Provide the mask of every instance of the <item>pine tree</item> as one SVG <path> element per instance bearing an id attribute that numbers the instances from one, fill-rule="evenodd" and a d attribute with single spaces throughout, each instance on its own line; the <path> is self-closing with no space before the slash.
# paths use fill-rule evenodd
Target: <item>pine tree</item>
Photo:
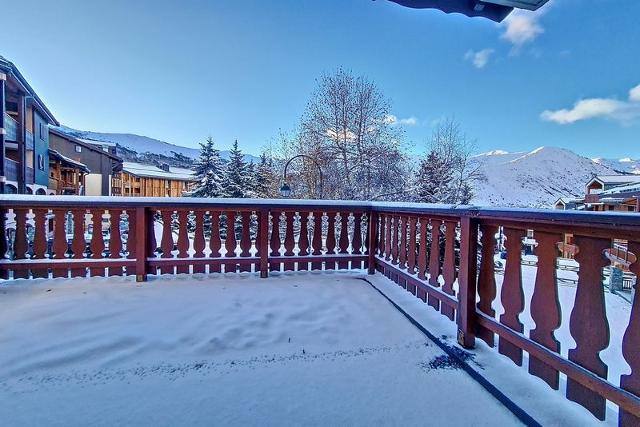
<path id="1" fill-rule="evenodd" d="M 429 203 L 455 203 L 451 199 L 451 189 L 452 173 L 448 164 L 435 151 L 431 151 L 421 162 L 418 176 L 417 177 L 417 185 L 418 201 Z"/>
<path id="2" fill-rule="evenodd" d="M 244 160 L 242 152 L 238 147 L 238 143 L 236 139 L 230 152 L 230 157 L 225 169 L 224 177 L 222 183 L 222 191 L 224 197 L 233 198 L 242 198 L 246 197 L 247 191 L 247 165 Z"/>
<path id="3" fill-rule="evenodd" d="M 263 152 L 260 157 L 260 162 L 257 168 L 255 177 L 256 183 L 255 189 L 256 197 L 263 198 L 268 198 L 271 194 L 270 190 L 274 180 L 271 161 L 270 159 L 267 159 L 267 155 Z"/>
<path id="4" fill-rule="evenodd" d="M 195 164 L 195 170 L 198 183 L 196 187 L 191 193 L 193 197 L 206 197 L 213 198 L 222 196 L 222 185 L 224 168 L 219 152 L 214 146 L 213 138 L 209 137 L 204 143 L 200 143 L 201 150 L 200 155 Z"/>
<path id="5" fill-rule="evenodd" d="M 246 172 L 244 181 L 243 186 L 244 184 L 244 197 L 249 198 L 254 198 L 258 197 L 256 189 L 257 183 L 257 172 L 255 164 L 251 160 L 246 166 Z"/>

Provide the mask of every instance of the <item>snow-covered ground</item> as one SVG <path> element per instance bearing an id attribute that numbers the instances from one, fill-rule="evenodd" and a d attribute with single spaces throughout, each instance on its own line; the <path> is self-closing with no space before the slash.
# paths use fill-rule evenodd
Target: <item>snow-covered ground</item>
<path id="1" fill-rule="evenodd" d="M 519 422 L 502 405 L 461 370 L 452 368 L 445 353 L 416 329 L 376 291 L 362 280 L 366 275 L 357 272 L 284 274 L 263 280 L 251 275 L 166 277 L 139 284 L 123 278 L 20 280 L 0 285 L 0 426 L 58 425 L 62 426 L 111 425 L 455 425 L 515 425 Z M 431 311 L 422 303 L 422 312 Z"/>

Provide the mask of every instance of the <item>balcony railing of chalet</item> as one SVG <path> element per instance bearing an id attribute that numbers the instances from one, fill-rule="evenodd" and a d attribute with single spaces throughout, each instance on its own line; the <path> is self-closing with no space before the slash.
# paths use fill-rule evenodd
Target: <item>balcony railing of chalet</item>
<path id="1" fill-rule="evenodd" d="M 5 159 L 5 175 L 7 180 L 12 181 L 17 181 L 18 179 L 18 173 L 19 163 L 13 160 L 9 159 Z"/>
<path id="2" fill-rule="evenodd" d="M 4 127 L 6 132 L 5 139 L 9 141 L 17 141 L 18 125 L 15 119 L 14 119 L 9 115 L 5 113 L 4 118 Z"/>
<path id="3" fill-rule="evenodd" d="M 28 131 L 26 131 L 26 146 L 27 150 L 34 150 L 34 136 L 32 132 Z"/>
<path id="4" fill-rule="evenodd" d="M 607 400 L 619 407 L 619 425 L 640 425 L 640 297 L 636 294 L 620 351 L 631 372 L 618 378 L 608 378 L 608 368 L 599 355 L 609 344 L 609 330 L 601 275 L 614 239 L 628 242 L 629 251 L 640 254 L 640 215 L 561 211 L 484 209 L 427 205 L 334 201 L 239 200 L 126 198 L 38 197 L 1 196 L 0 201 L 1 219 L 0 253 L 6 256 L 0 263 L 0 275 L 4 278 L 114 276 L 130 275 L 144 281 L 148 275 L 252 271 L 266 277 L 274 271 L 367 269 L 371 275 L 377 272 L 385 276 L 457 324 L 459 343 L 472 348 L 477 337 L 521 367 L 526 363 L 527 372 L 544 380 L 552 389 L 559 390 L 561 375 L 566 379 L 566 397 L 590 410 L 597 419 L 605 419 Z M 573 233 L 579 267 L 575 301 L 570 317 L 569 330 L 576 345 L 564 357 L 554 333 L 562 325 L 555 265 L 564 233 Z M 519 317 L 525 306 L 521 267 L 522 242 L 527 230 L 534 230 L 538 263 L 533 294 L 527 304 L 536 327 L 527 334 Z M 506 238 L 506 263 L 501 291 L 498 296 L 494 268 L 496 234 L 501 226 Z M 505 312 L 498 317 L 491 305 L 499 298 Z M 640 275 L 640 263 L 634 261 L 629 268 L 636 276 Z"/>

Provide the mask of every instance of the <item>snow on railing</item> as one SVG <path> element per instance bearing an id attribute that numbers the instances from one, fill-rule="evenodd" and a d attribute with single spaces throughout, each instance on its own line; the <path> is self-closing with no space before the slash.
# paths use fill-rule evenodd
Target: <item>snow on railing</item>
<path id="1" fill-rule="evenodd" d="M 640 297 L 633 299 L 629 319 L 610 332 L 601 272 L 610 262 L 605 255 L 615 243 L 625 242 L 628 253 L 640 254 L 640 215 L 473 207 L 348 201 L 94 197 L 0 196 L 0 255 L 0 279 L 129 275 L 143 282 L 149 275 L 170 274 L 254 272 L 264 278 L 274 271 L 367 269 L 371 275 L 378 271 L 457 324 L 460 345 L 473 348 L 477 337 L 520 366 L 527 365 L 528 372 L 544 380 L 550 387 L 559 391 L 561 378 L 566 377 L 566 397 L 590 410 L 597 419 L 605 419 L 607 401 L 619 407 L 619 425 L 640 425 Z M 578 277 L 571 308 L 560 302 L 556 264 L 564 235 L 570 233 L 577 248 Z M 531 229 L 536 243 L 537 267 L 522 265 L 522 241 Z M 501 282 L 496 280 L 494 255 L 504 247 L 506 262 Z M 611 336 L 617 337 L 614 366 L 607 365 L 599 355 L 611 345 Z M 628 269 L 637 277 L 640 273 L 640 264 L 635 256 Z M 523 282 L 523 269 L 535 268 L 529 284 Z"/>

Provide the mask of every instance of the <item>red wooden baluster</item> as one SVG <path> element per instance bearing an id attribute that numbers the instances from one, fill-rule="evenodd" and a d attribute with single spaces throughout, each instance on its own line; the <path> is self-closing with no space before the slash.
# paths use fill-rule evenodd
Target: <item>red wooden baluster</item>
<path id="1" fill-rule="evenodd" d="M 505 228 L 504 233 L 506 237 L 506 247 L 507 253 L 506 264 L 501 292 L 501 301 L 504 308 L 504 312 L 500 317 L 500 322 L 515 331 L 522 333 L 524 329 L 519 317 L 524 308 L 524 294 L 522 286 L 521 261 L 522 241 L 525 235 L 525 231 L 517 229 Z M 498 349 L 499 353 L 509 357 L 517 366 L 522 366 L 522 362 L 523 354 L 522 349 L 506 340 L 500 337 Z"/>
<path id="2" fill-rule="evenodd" d="M 412 275 L 416 273 L 416 251 L 417 247 L 416 242 L 416 229 L 417 217 L 408 217 L 409 233 L 409 237 L 407 265 L 408 273 Z"/>
<path id="3" fill-rule="evenodd" d="M 428 220 L 423 217 L 419 218 L 419 222 L 417 226 L 417 233 L 419 232 L 420 236 L 419 241 L 417 239 L 418 249 L 418 254 L 417 265 L 418 263 L 417 274 L 419 279 L 426 281 L 427 277 L 427 247 L 428 243 L 427 234 L 427 228 Z M 423 301 L 427 302 L 427 293 L 422 288 L 418 287 L 417 289 L 416 296 Z"/>
<path id="4" fill-rule="evenodd" d="M 162 226 L 162 234 L 161 249 L 162 253 L 161 258 L 168 259 L 174 258 L 172 252 L 174 248 L 173 229 L 172 231 L 173 219 L 173 210 L 169 209 L 161 210 Z M 163 263 L 160 269 L 162 274 L 174 274 L 174 263 Z"/>
<path id="5" fill-rule="evenodd" d="M 8 248 L 6 225 L 7 217 L 6 219 L 7 210 L 0 207 L 0 260 L 6 259 Z M 5 280 L 9 278 L 9 273 L 8 269 L 4 266 L 0 266 L 0 279 L 5 279 Z"/>
<path id="6" fill-rule="evenodd" d="M 182 209 L 178 211 L 178 238 L 177 247 L 178 253 L 177 257 L 184 259 L 189 258 L 189 254 L 188 252 L 190 244 L 188 234 L 188 229 L 187 225 L 188 223 L 189 209 Z M 176 274 L 188 274 L 190 271 L 188 263 L 183 265 L 178 265 L 176 269 Z"/>
<path id="7" fill-rule="evenodd" d="M 95 208 L 90 211 L 92 218 L 92 228 L 90 248 L 92 255 L 92 259 L 102 259 L 105 246 L 102 231 L 104 208 Z M 90 270 L 90 276 L 105 276 L 105 267 L 92 267 Z"/>
<path id="8" fill-rule="evenodd" d="M 418 278 L 422 280 L 426 280 L 427 264 L 427 247 L 428 243 L 427 234 L 428 219 L 424 218 L 420 218 L 419 227 L 420 236 L 418 252 Z"/>
<path id="9" fill-rule="evenodd" d="M 560 327 L 561 322 L 560 305 L 557 291 L 556 274 L 557 242 L 562 240 L 560 235 L 536 231 L 535 238 L 538 244 L 536 248 L 537 262 L 537 269 L 534 290 L 531 300 L 531 315 L 536 327 L 530 331 L 530 338 L 553 352 L 560 353 L 560 344 L 554 335 L 554 331 Z M 543 379 L 552 389 L 559 390 L 559 372 L 534 356 L 529 355 L 529 373 Z"/>
<path id="10" fill-rule="evenodd" d="M 234 259 L 233 261 L 225 262 L 225 272 L 237 272 L 237 263 L 235 259 L 237 256 L 236 252 L 237 243 L 235 231 L 236 213 L 235 211 L 226 211 L 227 223 L 227 228 L 225 244 L 226 253 L 224 257 Z"/>
<path id="11" fill-rule="evenodd" d="M 138 259 L 137 248 L 137 225 L 138 221 L 145 221 L 146 215 L 147 227 L 146 235 L 141 235 L 139 239 L 147 239 L 146 246 L 146 253 L 147 258 L 155 256 L 154 252 L 156 248 L 155 241 L 155 234 L 153 234 L 153 241 L 150 240 L 151 236 L 150 233 L 154 233 L 153 224 L 153 219 L 155 212 L 150 210 L 145 210 L 145 214 L 142 218 L 138 218 L 138 211 L 135 207 L 125 211 L 126 218 L 125 227 L 127 237 L 125 255 L 126 259 Z M 137 264 L 129 267 L 116 267 L 114 275 L 122 275 L 125 268 L 127 275 L 138 275 L 138 269 Z M 118 238 L 116 243 L 118 252 L 117 258 L 121 258 L 123 243 L 119 229 L 120 227 L 120 216 L 122 213 L 119 209 L 117 215 L 118 221 L 117 225 L 118 229 Z M 140 272 L 139 274 L 145 277 L 148 274 L 157 274 L 157 268 L 148 266 L 145 259 L 145 271 Z"/>
<path id="12" fill-rule="evenodd" d="M 241 216 L 242 230 L 240 244 L 241 254 L 240 252 L 240 257 L 250 257 L 251 255 L 250 250 L 252 245 L 251 238 L 250 230 L 251 224 L 251 219 L 252 211 L 242 211 Z M 251 264 L 244 264 L 240 265 L 240 272 L 251 272 Z"/>
<path id="13" fill-rule="evenodd" d="M 399 220 L 399 216 L 393 214 L 391 224 L 392 227 L 391 232 L 391 260 L 392 264 L 397 265 L 399 262 L 399 243 L 398 236 Z"/>
<path id="14" fill-rule="evenodd" d="M 313 211 L 313 229 L 312 246 L 313 250 L 312 254 L 315 256 L 322 256 L 322 221 L 323 211 Z M 311 270 L 322 270 L 322 261 L 315 261 L 311 263 Z"/>
<path id="15" fill-rule="evenodd" d="M 439 279 L 440 273 L 440 229 L 442 222 L 438 220 L 432 220 L 431 223 L 432 227 L 431 234 L 431 246 L 429 264 L 429 284 L 433 287 L 440 287 Z M 438 310 L 440 309 L 440 303 L 439 299 L 431 295 L 428 295 L 428 304 Z"/>
<path id="16" fill-rule="evenodd" d="M 61 260 L 67 260 L 68 242 L 66 233 L 67 211 L 63 209 L 54 209 L 54 234 L 53 249 L 55 260 L 55 262 L 52 269 L 53 277 L 68 277 L 68 266 L 61 262 Z"/>
<path id="17" fill-rule="evenodd" d="M 119 209 L 109 209 L 109 257 L 117 259 L 121 258 L 122 246 L 122 236 L 120 233 L 120 216 L 123 212 Z M 116 264 L 111 264 L 109 267 L 109 276 L 122 276 L 122 267 Z M 128 237 L 130 242 L 133 242 L 133 236 L 131 233 Z M 129 245 L 127 245 L 127 249 L 129 250 Z M 133 214 L 128 217 L 134 216 Z"/>
<path id="18" fill-rule="evenodd" d="M 384 257 L 386 261 L 390 261 L 392 258 L 391 248 L 392 242 L 391 235 L 392 237 L 392 219 L 389 214 L 385 214 L 384 217 L 385 236 L 384 241 Z"/>
<path id="19" fill-rule="evenodd" d="M 74 227 L 73 228 L 73 238 L 71 246 L 74 259 L 85 259 L 85 252 L 87 245 L 84 232 L 85 232 L 85 217 L 86 209 L 72 209 Z M 71 277 L 86 277 L 87 271 L 86 267 L 79 267 L 77 268 L 71 268 Z"/>
<path id="20" fill-rule="evenodd" d="M 286 212 L 285 215 L 286 224 L 285 229 L 285 236 L 284 245 L 285 251 L 284 256 L 290 257 L 294 257 L 295 240 L 293 228 L 294 224 L 295 216 L 295 212 Z M 284 271 L 295 271 L 295 261 L 286 261 L 284 264 Z"/>
<path id="21" fill-rule="evenodd" d="M 366 252 L 363 249 L 362 226 L 363 217 L 363 213 L 357 212 L 352 215 L 354 215 L 354 232 L 352 242 L 352 254 L 362 254 Z"/>
<path id="22" fill-rule="evenodd" d="M 221 252 L 220 221 L 221 211 L 211 211 L 211 232 L 210 243 L 211 251 L 210 258 L 221 258 Z M 209 263 L 209 273 L 221 272 L 221 265 L 219 261 Z"/>
<path id="23" fill-rule="evenodd" d="M 281 240 L 280 237 L 280 211 L 272 211 L 272 216 L 271 220 L 272 228 L 271 226 L 270 249 L 271 249 L 270 256 L 273 257 L 279 257 L 280 255 Z M 281 264 L 282 263 L 270 260 L 269 263 L 269 271 L 281 271 Z"/>
<path id="24" fill-rule="evenodd" d="M 298 242 L 299 256 L 309 256 L 309 233 L 308 226 L 309 216 L 309 212 L 300 212 L 300 234 Z M 309 263 L 305 261 L 306 262 L 298 262 L 297 267 L 299 271 L 305 271 L 309 269 Z"/>
<path id="25" fill-rule="evenodd" d="M 630 266 L 630 270 L 636 275 L 636 279 L 634 299 L 631 311 L 630 320 L 624 335 L 622 346 L 622 352 L 631 369 L 631 373 L 627 375 L 622 375 L 620 379 L 620 387 L 640 397 L 640 350 L 640 309 L 640 242 L 629 242 L 628 250 L 636 256 L 637 260 Z M 621 409 L 619 413 L 619 426 L 623 427 L 640 425 L 640 418 L 633 415 L 627 411 Z"/>
<path id="26" fill-rule="evenodd" d="M 204 251 L 206 246 L 206 242 L 204 232 L 204 223 L 205 211 L 194 210 L 194 220 L 195 224 L 194 235 L 194 258 L 201 259 L 205 257 Z M 193 263 L 193 273 L 206 273 L 205 263 Z"/>
<path id="27" fill-rule="evenodd" d="M 578 282 L 574 306 L 570 318 L 570 332 L 576 343 L 576 348 L 570 349 L 568 353 L 569 359 L 599 376 L 606 379 L 608 370 L 607 366 L 600 358 L 599 353 L 609 345 L 609 329 L 605 311 L 604 290 L 602 279 L 602 269 L 607 263 L 606 259 L 603 254 L 604 250 L 611 247 L 611 240 L 592 238 L 584 236 L 575 236 L 575 242 L 578 247 L 576 259 L 580 265 L 578 275 Z M 597 393 L 569 378 L 567 378 L 567 398 L 580 404 L 589 410 L 597 419 L 604 420 L 606 411 L 606 400 Z"/>
<path id="28" fill-rule="evenodd" d="M 455 259 L 455 240 L 456 222 L 446 221 L 445 224 L 445 250 L 443 268 L 443 275 L 444 283 L 442 289 L 445 294 L 451 295 L 455 295 L 453 288 L 453 284 L 455 281 L 456 272 Z M 455 309 L 447 304 L 441 303 L 441 313 L 446 316 L 451 320 L 455 320 Z"/>
<path id="29" fill-rule="evenodd" d="M 27 252 L 28 248 L 26 225 L 26 216 L 29 210 L 20 208 L 15 210 L 14 208 L 16 229 L 15 228 L 14 247 L 14 259 L 19 260 L 28 258 Z M 29 270 L 27 266 L 18 266 L 13 268 L 12 266 L 14 278 L 29 278 Z"/>
<path id="30" fill-rule="evenodd" d="M 399 219 L 399 263 L 398 267 L 401 269 L 405 269 L 407 267 L 406 263 L 407 263 L 407 216 L 400 216 Z"/>
<path id="31" fill-rule="evenodd" d="M 34 225 L 33 258 L 40 260 L 44 260 L 48 258 L 47 243 L 47 235 L 49 227 L 48 210 L 40 208 L 38 209 L 33 209 L 34 219 L 33 217 Z M 48 268 L 45 266 L 38 268 L 32 268 L 32 274 L 34 278 L 48 278 Z"/>
<path id="32" fill-rule="evenodd" d="M 334 256 L 336 248 L 336 236 L 335 238 L 336 220 L 335 222 L 336 212 L 327 212 L 327 235 L 326 242 L 327 252 L 326 256 L 330 257 Z M 325 264 L 325 270 L 335 270 L 335 261 L 326 261 Z"/>
<path id="33" fill-rule="evenodd" d="M 374 254 L 382 257 L 384 254 L 384 243 L 385 231 L 384 214 L 376 214 L 375 218 L 377 230 L 376 229 L 377 247 L 377 252 Z"/>
<path id="34" fill-rule="evenodd" d="M 480 269 L 478 281 L 478 294 L 480 298 L 477 306 L 480 311 L 491 317 L 495 317 L 495 311 L 492 307 L 492 303 L 496 297 L 497 292 L 495 280 L 494 261 L 494 255 L 496 244 L 495 235 L 498 229 L 498 226 L 481 224 L 480 229 L 482 233 L 481 241 L 482 245 L 482 249 Z M 489 346 L 493 347 L 494 343 L 494 333 L 478 324 L 477 336 L 485 341 Z"/>
<path id="35" fill-rule="evenodd" d="M 341 212 L 340 215 L 341 220 L 340 223 L 340 234 L 338 246 L 338 253 L 339 253 L 345 256 L 348 255 L 349 251 L 348 221 L 349 217 L 349 212 Z M 345 260 L 340 260 L 337 264 L 337 269 L 349 269 L 349 262 Z"/>
<path id="36" fill-rule="evenodd" d="M 357 255 L 365 253 L 363 250 L 362 227 L 363 215 L 361 212 L 357 212 L 353 214 L 354 216 L 354 229 L 352 241 L 352 254 Z M 358 269 L 362 268 L 362 262 L 358 261 L 351 261 L 351 269 Z M 364 268 L 369 267 L 366 264 Z"/>

